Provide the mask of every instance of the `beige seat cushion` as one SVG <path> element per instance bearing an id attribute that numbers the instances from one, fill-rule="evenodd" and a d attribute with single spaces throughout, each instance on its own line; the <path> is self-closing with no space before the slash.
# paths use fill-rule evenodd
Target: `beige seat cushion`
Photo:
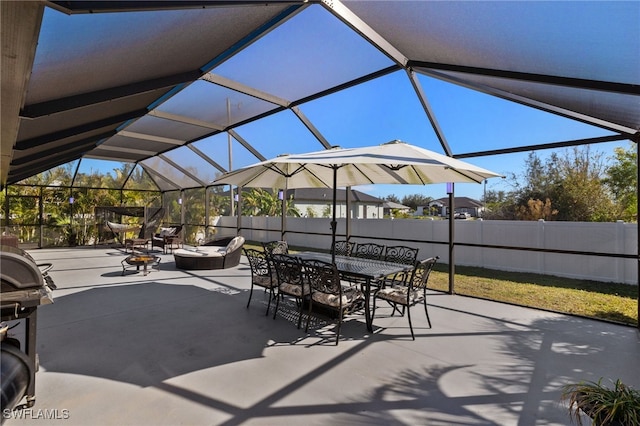
<path id="1" fill-rule="evenodd" d="M 403 304 L 407 304 L 407 297 L 408 287 L 389 287 L 381 290 L 376 293 L 376 297 L 396 303 Z M 414 289 L 409 297 L 410 303 L 422 300 L 423 296 L 421 292 Z"/>
<path id="2" fill-rule="evenodd" d="M 201 253 L 202 256 L 219 256 L 217 255 L 224 256 L 227 252 L 227 251 L 224 247 L 208 246 L 201 246 L 195 249 L 196 252 Z"/>
<path id="3" fill-rule="evenodd" d="M 223 249 L 217 248 L 221 250 L 192 250 L 182 249 L 174 250 L 174 255 L 185 257 L 223 257 L 226 253 Z M 209 247 L 214 249 L 216 247 Z"/>
<path id="4" fill-rule="evenodd" d="M 301 297 L 303 289 L 301 285 L 284 282 L 284 283 L 279 284 L 279 288 L 282 292 L 287 294 L 296 296 Z M 308 284 L 304 284 L 304 294 L 307 295 L 310 293 L 310 288 Z"/>
<path id="5" fill-rule="evenodd" d="M 245 241 L 244 237 L 240 236 L 236 236 L 229 242 L 225 249 L 226 252 L 230 252 L 233 251 L 243 245 Z"/>
<path id="6" fill-rule="evenodd" d="M 253 279 L 253 283 L 260 286 L 267 288 L 276 287 L 277 285 L 277 281 L 274 276 L 273 278 L 268 276 L 254 276 Z"/>
<path id="7" fill-rule="evenodd" d="M 166 228 L 162 227 L 159 234 L 162 237 L 167 236 L 171 236 L 175 234 L 176 228 L 174 227 Z"/>
<path id="8" fill-rule="evenodd" d="M 319 303 L 336 308 L 340 308 L 340 299 L 338 295 L 319 292 L 313 292 L 312 295 L 313 300 Z M 356 302 L 359 299 L 364 299 L 363 293 L 359 290 L 352 288 L 344 288 L 342 295 L 342 306 L 344 307 Z"/>

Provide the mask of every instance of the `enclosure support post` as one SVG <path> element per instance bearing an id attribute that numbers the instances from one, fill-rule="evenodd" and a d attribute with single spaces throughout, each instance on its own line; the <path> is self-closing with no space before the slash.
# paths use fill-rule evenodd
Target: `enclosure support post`
<path id="1" fill-rule="evenodd" d="M 209 233 L 208 233 L 210 222 L 210 187 L 205 187 L 205 211 L 204 238 L 205 242 L 208 238 Z"/>
<path id="2" fill-rule="evenodd" d="M 237 230 L 236 235 L 239 236 L 242 228 L 241 220 L 242 210 L 240 207 L 242 204 L 242 187 L 238 187 L 237 195 L 238 199 L 237 204 L 238 202 L 238 208 L 236 209 L 237 215 L 237 221 L 236 219 L 237 226 Z"/>
<path id="3" fill-rule="evenodd" d="M 455 269 L 454 246 L 454 233 L 455 229 L 454 220 L 454 213 L 455 209 L 454 202 L 454 183 L 447 183 L 447 191 L 449 195 L 449 264 L 449 294 L 454 294 L 455 276 Z"/>
<path id="4" fill-rule="evenodd" d="M 232 139 L 231 135 L 228 130 L 227 133 L 228 163 L 228 170 L 230 173 L 233 169 L 232 152 Z M 230 196 L 231 208 L 230 215 L 234 217 L 234 201 L 235 199 L 234 194 L 233 185 L 229 185 L 230 191 Z M 229 127 L 231 124 L 231 103 L 229 98 L 226 99 L 227 109 L 227 117 Z M 242 210 L 239 207 L 238 210 Z M 240 205 L 238 203 L 238 208 Z"/>
<path id="5" fill-rule="evenodd" d="M 640 332 L 640 221 L 638 217 L 638 212 L 640 212 L 640 132 L 637 132 L 630 140 L 636 144 L 636 256 L 636 285 L 638 294 L 637 311 L 637 328 Z"/>
<path id="6" fill-rule="evenodd" d="M 44 204 L 43 187 L 40 187 L 39 196 L 39 211 L 38 215 L 39 231 L 39 243 L 38 247 L 43 249 L 44 245 L 44 222 L 43 218 L 44 214 Z"/>

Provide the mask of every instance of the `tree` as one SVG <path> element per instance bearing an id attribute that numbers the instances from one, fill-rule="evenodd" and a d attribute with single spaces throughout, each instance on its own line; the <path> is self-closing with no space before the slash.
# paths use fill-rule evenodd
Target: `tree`
<path id="1" fill-rule="evenodd" d="M 210 221 L 216 216 L 221 216 L 230 215 L 231 209 L 231 204 L 230 197 L 228 193 L 225 194 L 222 186 L 216 186 L 208 188 L 209 194 L 209 203 Z M 214 223 L 210 223 L 206 225 L 211 225 Z"/>
<path id="2" fill-rule="evenodd" d="M 618 213 L 620 218 L 626 221 L 637 220 L 637 176 L 638 172 L 637 159 L 637 154 L 634 144 L 627 149 L 621 147 L 615 148 L 613 157 L 614 163 L 606 169 L 603 181 L 610 191 L 616 203 Z"/>
<path id="3" fill-rule="evenodd" d="M 515 198 L 515 192 L 511 191 L 507 192 L 502 190 L 498 191 L 491 190 L 487 190 L 483 200 L 485 210 L 483 213 L 483 219 L 500 220 L 513 220 L 517 219 L 517 206 Z"/>
<path id="4" fill-rule="evenodd" d="M 400 200 L 396 195 L 392 194 L 390 195 L 386 195 L 388 196 L 383 197 L 383 200 L 393 202 L 400 204 Z"/>
<path id="5" fill-rule="evenodd" d="M 328 218 L 332 216 L 332 205 L 330 204 L 328 204 L 323 208 L 322 213 L 322 217 L 324 218 Z"/>
<path id="6" fill-rule="evenodd" d="M 613 202 L 610 193 L 603 183 L 604 165 L 602 153 L 590 154 L 589 145 L 580 149 L 574 148 L 566 153 L 560 160 L 560 175 L 562 179 L 558 187 L 559 192 L 554 206 L 558 211 L 558 219 L 576 221 L 612 221 L 617 219 Z"/>
<path id="7" fill-rule="evenodd" d="M 279 194 L 277 190 L 267 190 L 260 188 L 254 188 L 243 194 L 243 198 L 242 215 L 269 216 L 282 216 L 282 205 L 278 195 Z M 301 213 L 295 208 L 292 197 L 286 201 L 286 212 L 287 216 L 301 217 Z"/>
<path id="8" fill-rule="evenodd" d="M 541 219 L 548 221 L 552 219 L 558 213 L 557 210 L 552 209 L 551 202 L 548 197 L 543 203 L 541 200 L 529 200 L 526 207 L 524 206 L 518 206 L 517 215 L 519 219 L 524 220 L 535 221 Z"/>
<path id="9" fill-rule="evenodd" d="M 241 209 L 242 215 L 251 216 L 276 216 L 278 209 L 278 202 L 276 198 L 274 198 L 273 194 L 260 188 L 256 188 L 242 193 L 242 205 Z"/>
<path id="10" fill-rule="evenodd" d="M 538 214 L 543 214 L 548 220 L 552 217 L 557 220 L 574 221 L 608 221 L 616 219 L 615 209 L 608 190 L 603 183 L 604 165 L 601 153 L 592 153 L 588 145 L 583 147 L 575 147 L 562 153 L 553 153 L 543 162 L 534 152 L 530 153 L 525 163 L 525 171 L 522 177 L 522 182 L 516 180 L 514 184 L 515 190 L 515 208 L 516 215 L 522 218 L 536 216 L 535 210 L 539 207 Z M 557 211 L 556 214 L 547 215 L 542 212 L 547 205 L 553 207 L 549 212 Z"/>
<path id="11" fill-rule="evenodd" d="M 415 194 L 411 195 L 403 196 L 401 204 L 410 207 L 413 211 L 417 210 L 418 206 L 427 206 L 433 199 L 432 197 L 426 196 L 419 194 Z"/>

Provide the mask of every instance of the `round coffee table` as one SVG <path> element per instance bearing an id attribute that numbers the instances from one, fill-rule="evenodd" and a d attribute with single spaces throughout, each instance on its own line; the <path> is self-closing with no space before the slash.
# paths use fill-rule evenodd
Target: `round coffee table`
<path id="1" fill-rule="evenodd" d="M 150 269 L 148 269 L 149 264 L 151 269 L 155 268 L 159 271 L 159 266 L 161 258 L 159 256 L 143 254 L 134 254 L 126 257 L 121 263 L 123 268 L 122 275 L 124 275 L 126 270 L 135 266 L 137 271 L 139 271 L 141 266 L 143 266 L 143 272 L 146 277 Z"/>

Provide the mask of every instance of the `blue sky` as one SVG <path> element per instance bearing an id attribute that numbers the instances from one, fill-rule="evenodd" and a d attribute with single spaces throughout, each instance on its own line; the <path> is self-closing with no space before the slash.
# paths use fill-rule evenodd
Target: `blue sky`
<path id="1" fill-rule="evenodd" d="M 342 78 L 364 75 L 365 66 L 380 69 L 393 63 L 387 58 L 321 8 L 312 7 L 257 42 L 248 49 L 213 71 L 271 93 L 286 93 L 282 97 L 300 96 L 298 79 L 282 79 L 281 65 L 300 70 L 301 78 L 314 80 L 326 78 L 337 64 L 342 65 Z M 419 80 L 451 149 L 455 154 L 563 141 L 609 135 L 608 131 L 458 86 L 426 76 L 419 76 Z M 302 105 L 300 109 L 332 145 L 355 147 L 380 144 L 397 139 L 442 153 L 444 152 L 405 72 L 400 71 Z M 237 128 L 238 133 L 259 149 L 267 159 L 285 153 L 298 153 L 318 150 L 322 147 L 290 112 L 285 112 L 256 123 Z M 438 199 L 446 194 L 444 185 L 413 186 L 403 185 L 374 185 L 356 188 L 375 196 L 421 194 Z M 521 153 L 470 159 L 466 161 L 504 175 L 519 174 L 529 153 Z M 257 161 L 237 143 L 233 150 L 233 167 L 238 168 Z M 484 190 L 484 184 L 457 184 L 456 195 L 480 198 Z M 509 190 L 507 182 L 501 179 L 491 179 L 486 186 L 491 190 Z M 610 155 L 614 146 L 627 146 L 623 143 L 594 145 L 593 150 Z M 323 51 L 319 62 L 311 56 L 319 50 Z M 239 100 L 232 111 L 239 112 L 244 106 Z M 282 50 L 283 39 L 287 39 L 288 49 Z M 539 151 L 541 157 L 548 155 L 549 151 Z M 256 72 L 256 64 L 260 64 L 260 73 Z"/>
<path id="2" fill-rule="evenodd" d="M 420 77 L 447 141 L 454 153 L 461 153 L 539 144 L 609 135 L 608 131 L 450 84 L 427 77 Z M 442 153 L 442 148 L 415 96 L 403 72 L 399 72 L 392 75 L 317 101 L 301 108 L 328 140 L 344 147 L 375 145 L 398 139 Z M 263 127 L 258 125 L 239 128 L 238 132 L 249 141 L 261 139 L 269 140 L 268 149 L 261 150 L 269 158 L 284 153 L 313 151 L 321 148 L 292 117 L 269 118 L 269 130 L 265 135 Z M 401 199 L 404 195 L 418 194 L 439 198 L 446 195 L 444 185 L 373 185 L 355 188 L 381 198 L 392 193 Z M 521 173 L 528 152 L 467 159 L 468 162 L 506 176 Z M 480 199 L 484 190 L 484 185 L 457 184 L 456 195 Z M 615 146 L 629 146 L 624 142 L 593 145 L 592 150 L 610 156 Z M 487 190 L 509 190 L 508 182 L 501 179 L 490 179 L 487 185 Z M 234 167 L 243 167 L 243 149 L 238 146 L 234 151 Z M 549 156 L 550 150 L 538 151 L 540 157 Z M 244 161 L 256 161 L 250 154 Z M 381 105 L 377 103 L 380 98 L 387 100 Z"/>
<path id="3" fill-rule="evenodd" d="M 392 65 L 392 61 L 320 6 L 312 5 L 212 70 L 211 72 L 285 99 L 294 100 Z M 453 154 L 541 144 L 609 135 L 608 131 L 464 88 L 420 74 L 418 78 Z M 397 139 L 438 152 L 444 153 L 405 71 L 399 71 L 301 105 L 300 109 L 330 144 L 345 147 L 376 145 Z M 56 58 L 37 55 L 36 62 L 62 60 L 69 55 L 81 55 L 114 33 L 122 40 L 127 40 L 127 28 L 146 28 L 152 33 L 152 23 L 171 22 L 196 11 L 154 12 L 151 17 L 131 13 L 123 24 L 115 14 L 104 14 L 68 16 L 48 9 L 45 16 L 39 48 L 57 54 Z M 235 129 L 239 135 L 250 143 L 267 159 L 285 153 L 298 153 L 321 150 L 322 146 L 291 111 L 287 110 Z M 265 106 L 265 102 L 199 80 L 160 106 L 160 110 L 180 114 L 196 98 L 198 102 L 197 118 L 226 126 L 226 98 L 231 102 L 231 122 L 238 122 Z M 445 185 L 412 186 L 404 185 L 375 185 L 356 188 L 375 196 L 420 194 L 436 198 L 446 196 Z M 466 159 L 466 161 L 504 175 L 521 174 L 528 153 Z M 224 166 L 230 166 L 226 134 L 220 134 L 194 143 L 196 147 Z M 231 167 L 235 169 L 257 162 L 257 158 L 235 140 L 232 146 Z M 481 199 L 484 189 L 483 184 L 457 184 L 456 195 Z M 627 142 L 593 145 L 592 150 L 610 156 L 615 146 L 629 147 Z M 193 153 L 185 147 L 169 154 L 174 161 L 192 161 Z M 490 190 L 510 190 L 505 179 L 490 179 L 486 187 Z M 215 170 L 197 166 L 206 181 L 215 178 Z M 79 38 L 78 34 L 88 35 L 87 28 L 92 28 L 93 41 Z M 541 150 L 538 155 L 544 158 L 550 152 Z"/>

